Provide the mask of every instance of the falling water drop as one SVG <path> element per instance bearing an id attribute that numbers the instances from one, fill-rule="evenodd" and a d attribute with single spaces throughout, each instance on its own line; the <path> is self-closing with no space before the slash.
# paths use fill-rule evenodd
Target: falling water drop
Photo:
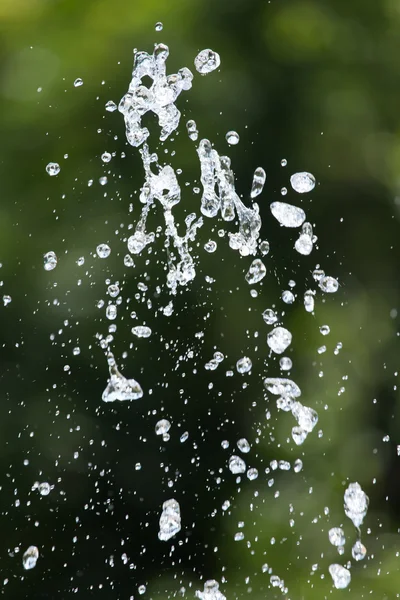
<path id="1" fill-rule="evenodd" d="M 44 268 L 46 271 L 50 271 L 56 268 L 57 264 L 57 258 L 56 254 L 52 251 L 50 251 L 43 255 L 44 261 Z"/>
<path id="2" fill-rule="evenodd" d="M 198 72 L 202 74 L 207 74 L 217 69 L 220 65 L 220 58 L 219 54 L 210 49 L 204 49 L 197 55 L 194 61 L 195 67 Z"/>
<path id="3" fill-rule="evenodd" d="M 39 555 L 39 551 L 37 547 L 32 545 L 32 546 L 27 547 L 29 548 L 24 552 L 22 560 L 23 566 L 25 570 L 29 570 L 33 569 L 36 565 Z"/>
<path id="4" fill-rule="evenodd" d="M 278 221 L 282 226 L 287 227 L 295 228 L 300 227 L 305 220 L 306 216 L 304 212 L 301 208 L 283 202 L 277 201 L 271 204 L 270 208 L 273 215 Z"/>
<path id="5" fill-rule="evenodd" d="M 55 176 L 58 175 L 61 169 L 59 164 L 55 162 L 50 162 L 46 165 L 46 169 L 47 173 L 51 176 Z"/>
<path id="6" fill-rule="evenodd" d="M 240 139 L 239 134 L 235 131 L 228 131 L 226 134 L 225 138 L 228 144 L 232 146 L 232 145 L 236 145 L 239 143 Z"/>
<path id="7" fill-rule="evenodd" d="M 255 198 L 262 193 L 265 183 L 266 179 L 266 175 L 265 171 L 261 166 L 255 169 L 253 177 L 251 192 L 250 194 L 251 198 Z"/>
<path id="8" fill-rule="evenodd" d="M 314 189 L 316 182 L 314 176 L 310 173 L 304 172 L 300 172 L 292 175 L 290 181 L 292 188 L 297 192 L 301 194 L 310 192 Z"/>

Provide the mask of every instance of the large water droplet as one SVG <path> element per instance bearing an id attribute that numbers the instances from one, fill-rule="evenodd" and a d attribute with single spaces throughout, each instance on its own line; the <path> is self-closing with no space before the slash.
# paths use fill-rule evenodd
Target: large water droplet
<path id="1" fill-rule="evenodd" d="M 350 483 L 344 494 L 344 508 L 346 516 L 351 519 L 355 527 L 360 527 L 367 512 L 369 503 L 369 499 L 357 481 L 353 483 Z"/>
<path id="2" fill-rule="evenodd" d="M 366 555 L 367 551 L 366 547 L 364 546 L 360 540 L 357 540 L 354 544 L 352 548 L 352 554 L 353 558 L 357 561 L 360 561 L 364 559 Z"/>
<path id="3" fill-rule="evenodd" d="M 29 570 L 34 568 L 36 565 L 39 555 L 39 551 L 37 547 L 32 545 L 32 546 L 27 547 L 29 548 L 24 552 L 22 560 L 23 566 L 25 570 Z"/>
<path id="4" fill-rule="evenodd" d="M 237 371 L 242 374 L 250 371 L 252 367 L 252 362 L 250 358 L 248 357 L 242 357 L 237 361 L 236 366 Z"/>
<path id="5" fill-rule="evenodd" d="M 318 283 L 319 287 L 325 292 L 330 293 L 335 293 L 338 289 L 339 285 L 338 281 L 334 278 L 330 276 L 323 276 L 319 279 Z"/>
<path id="6" fill-rule="evenodd" d="M 169 499 L 162 504 L 162 513 L 160 517 L 158 538 L 162 541 L 167 541 L 175 535 L 181 530 L 181 523 L 180 504 L 174 499 Z"/>
<path id="7" fill-rule="evenodd" d="M 240 140 L 239 135 L 236 131 L 228 131 L 226 134 L 225 138 L 228 144 L 231 145 L 236 145 L 238 144 Z"/>
<path id="8" fill-rule="evenodd" d="M 246 464 L 244 460 L 238 456 L 234 455 L 232 455 L 229 460 L 229 461 L 228 465 L 230 470 L 233 474 L 237 474 L 244 473 L 246 470 Z"/>
<path id="9" fill-rule="evenodd" d="M 329 540 L 331 544 L 337 547 L 342 546 L 344 546 L 345 542 L 345 537 L 343 529 L 338 527 L 334 527 L 329 530 L 328 534 Z"/>
<path id="10" fill-rule="evenodd" d="M 207 74 L 215 70 L 220 66 L 220 58 L 219 54 L 215 52 L 210 49 L 204 49 L 197 55 L 194 61 L 195 67 L 198 72 L 202 74 Z"/>
<path id="11" fill-rule="evenodd" d="M 292 188 L 297 192 L 303 194 L 311 191 L 314 189 L 316 182 L 314 177 L 311 173 L 305 172 L 300 172 L 292 175 L 290 181 Z"/>
<path id="12" fill-rule="evenodd" d="M 110 376 L 107 386 L 102 395 L 102 400 L 105 402 L 136 400 L 140 399 L 143 395 L 143 391 L 139 383 L 133 379 L 126 379 L 119 371 L 115 363 L 114 356 L 110 353 L 108 357 Z"/>
<path id="13" fill-rule="evenodd" d="M 248 453 L 250 450 L 250 445 L 247 439 L 243 438 L 242 438 L 237 441 L 237 446 L 240 451 L 244 453 Z"/>
<path id="14" fill-rule="evenodd" d="M 99 244 L 96 249 L 97 255 L 101 258 L 106 258 L 110 255 L 111 251 L 111 249 L 108 245 L 103 243 L 104 244 Z"/>
<path id="15" fill-rule="evenodd" d="M 334 586 L 338 589 L 342 589 L 346 588 L 349 584 L 351 580 L 351 575 L 349 570 L 345 568 L 338 564 L 331 564 L 329 567 L 329 571 L 333 581 Z"/>
<path id="16" fill-rule="evenodd" d="M 266 274 L 266 268 L 263 262 L 259 259 L 255 259 L 250 266 L 249 270 L 245 277 L 246 281 L 251 285 L 256 284 L 264 278 Z"/>
<path id="17" fill-rule="evenodd" d="M 57 265 L 57 258 L 56 254 L 52 251 L 50 251 L 43 255 L 44 261 L 44 268 L 46 271 L 50 271 L 54 269 Z"/>
<path id="18" fill-rule="evenodd" d="M 296 228 L 301 226 L 306 218 L 305 212 L 300 208 L 290 204 L 278 201 L 277 201 L 270 204 L 270 209 L 273 215 L 278 221 L 282 226 Z"/>
<path id="19" fill-rule="evenodd" d="M 136 326 L 132 328 L 131 332 L 136 336 L 140 338 L 147 338 L 151 336 L 152 331 L 150 327 L 143 325 L 139 326 Z"/>
<path id="20" fill-rule="evenodd" d="M 49 175 L 52 176 L 58 175 L 60 171 L 60 166 L 58 163 L 54 162 L 49 162 L 46 166 L 46 170 Z"/>
<path id="21" fill-rule="evenodd" d="M 201 600 L 226 600 L 226 597 L 221 593 L 219 589 L 219 585 L 216 580 L 207 580 L 204 584 L 204 591 L 202 592 L 197 590 L 194 595 Z"/>
<path id="22" fill-rule="evenodd" d="M 170 430 L 171 424 L 167 419 L 161 419 L 156 423 L 155 430 L 156 435 L 162 435 L 166 434 Z"/>
<path id="23" fill-rule="evenodd" d="M 274 352 L 278 354 L 282 354 L 287 348 L 291 343 L 292 339 L 292 335 L 290 331 L 282 327 L 278 326 L 269 333 L 267 337 L 267 343 L 270 348 Z"/>
<path id="24" fill-rule="evenodd" d="M 261 194 L 263 190 L 266 179 L 266 174 L 264 169 L 258 166 L 255 170 L 253 177 L 251 192 L 250 194 L 251 198 L 254 198 Z"/>

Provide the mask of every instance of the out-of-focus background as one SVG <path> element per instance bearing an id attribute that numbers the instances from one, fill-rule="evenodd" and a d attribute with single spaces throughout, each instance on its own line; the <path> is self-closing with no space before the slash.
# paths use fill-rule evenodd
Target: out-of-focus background
<path id="1" fill-rule="evenodd" d="M 389 600 L 399 597 L 400 416 L 397 386 L 399 364 L 400 230 L 400 6 L 395 0 L 131 0 L 0 0 L 0 279 L 6 306 L 1 308 L 0 463 L 1 595 L 11 599 L 80 598 L 193 598 L 206 579 L 216 578 L 225 597 L 312 599 L 343 597 Z M 156 41 L 170 45 L 169 74 L 186 65 L 195 73 L 193 88 L 176 102 L 183 115 L 176 140 L 160 144 L 153 126 L 150 146 L 162 160 L 182 169 L 182 215 L 199 210 L 199 166 L 194 144 L 188 140 L 184 121 L 195 118 L 201 136 L 210 138 L 219 152 L 230 155 L 239 193 L 248 204 L 253 170 L 262 165 L 268 178 L 259 202 L 263 222 L 262 235 L 272 247 L 265 261 L 268 272 L 254 299 L 243 276 L 249 265 L 217 232 L 228 225 L 207 222 L 199 237 L 197 279 L 174 298 L 174 313 L 168 318 L 153 308 L 170 302 L 164 283 L 162 240 L 154 254 L 137 258 L 132 269 L 123 264 L 129 225 L 137 222 L 143 173 L 138 151 L 126 145 L 122 114 L 104 110 L 109 99 L 117 103 L 129 86 L 134 47 L 151 52 Z M 274 305 L 293 334 L 291 377 L 301 386 L 305 403 L 319 412 L 319 423 L 302 447 L 294 445 L 289 434 L 294 421 L 263 394 L 262 377 L 280 375 L 278 358 L 269 357 L 262 311 Z M 125 376 L 139 379 L 146 393 L 137 403 L 103 404 L 101 397 L 109 371 L 97 337 L 107 335 L 107 284 L 120 281 L 123 299 L 112 346 Z M 269 212 L 270 201 L 282 199 L 281 188 L 289 189 L 284 199 L 305 208 L 319 241 L 311 257 L 300 257 L 292 248 L 298 233 L 280 228 Z M 343 493 L 349 482 L 358 481 L 371 500 L 361 534 L 368 556 L 358 563 L 350 555 L 357 533 L 343 511 Z M 311 273 L 317 264 L 341 282 L 337 295 L 318 297 L 314 316 L 303 310 L 302 295 L 314 284 Z M 180 501 L 183 531 L 169 543 L 159 542 L 157 535 L 161 504 L 172 496 Z M 251 443 L 246 465 L 259 469 L 259 478 L 236 483 L 226 464 L 241 436 Z M 194 71 L 193 59 L 205 47 L 221 54 L 221 69 L 203 77 Z M 313 193 L 299 197 L 289 186 L 290 174 L 305 170 L 314 174 L 318 183 Z M 351 563 L 352 582 L 346 591 L 333 590 L 328 565 Z M 250 375 L 227 378 L 224 373 L 243 355 L 251 356 L 255 367 Z M 343 556 L 329 543 L 328 530 L 342 525 L 347 539 Z M 34 570 L 22 570 L 22 553 L 34 543 L 41 554 Z M 155 423 L 162 417 L 171 420 L 171 440 L 164 442 L 154 434 Z M 214 374 L 203 369 L 215 350 L 224 352 L 226 360 Z M 144 322 L 154 330 L 149 340 L 133 338 L 130 327 Z M 58 255 L 58 267 L 49 273 L 43 269 L 43 254 L 51 249 Z M 96 259 L 95 248 L 107 242 L 113 250 L 108 260 Z M 280 298 L 293 279 L 296 302 L 288 306 Z M 241 143 L 230 148 L 224 139 L 227 130 L 237 130 Z M 36 480 L 54 486 L 46 497 L 31 489 Z M 60 163 L 60 175 L 50 178 L 44 167 L 51 161 Z M 209 236 L 219 243 L 214 256 L 202 250 Z M 284 580 L 287 594 L 272 585 L 271 575 Z M 274 460 L 290 462 L 291 470 L 274 469 Z M 105 151 L 114 154 L 110 164 L 100 160 Z M 331 332 L 324 338 L 318 328 L 328 323 Z M 301 457 L 303 470 L 296 474 L 292 466 Z M 154 229 L 163 222 L 160 212 L 153 218 Z"/>

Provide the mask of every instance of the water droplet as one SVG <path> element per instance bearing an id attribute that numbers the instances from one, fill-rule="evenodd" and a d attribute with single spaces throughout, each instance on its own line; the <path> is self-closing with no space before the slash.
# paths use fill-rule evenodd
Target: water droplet
<path id="1" fill-rule="evenodd" d="M 364 546 L 360 540 L 357 540 L 354 544 L 352 548 L 352 554 L 353 558 L 357 561 L 360 561 L 364 559 L 366 555 L 367 551 L 366 547 Z"/>
<path id="2" fill-rule="evenodd" d="M 138 592 L 141 596 L 142 595 L 146 592 L 146 586 L 144 585 L 140 585 L 138 588 Z"/>
<path id="3" fill-rule="evenodd" d="M 80 353 L 81 352 L 80 347 L 74 347 L 73 350 L 73 354 L 74 356 L 78 356 Z"/>
<path id="4" fill-rule="evenodd" d="M 204 49 L 197 55 L 194 61 L 195 67 L 198 72 L 202 74 L 207 74 L 215 70 L 220 66 L 220 58 L 219 54 L 215 52 L 210 49 Z"/>
<path id="5" fill-rule="evenodd" d="M 305 292 L 304 297 L 304 306 L 306 311 L 310 313 L 312 313 L 314 310 L 315 301 L 314 300 L 315 292 L 311 290 L 309 290 Z"/>
<path id="6" fill-rule="evenodd" d="M 236 534 L 235 532 L 234 539 L 236 541 L 242 541 L 244 538 L 244 533 L 242 532 L 237 532 Z"/>
<path id="7" fill-rule="evenodd" d="M 278 318 L 276 312 L 271 309 L 266 309 L 262 314 L 264 321 L 269 325 L 271 325 L 277 322 Z"/>
<path id="8" fill-rule="evenodd" d="M 39 555 L 39 551 L 37 547 L 35 546 L 29 546 L 28 548 L 23 555 L 22 561 L 24 569 L 27 570 L 33 569 L 36 565 Z"/>
<path id="9" fill-rule="evenodd" d="M 246 470 L 246 464 L 244 460 L 238 456 L 234 455 L 233 455 L 229 458 L 228 467 L 229 465 L 229 469 L 233 474 L 237 474 L 244 473 Z"/>
<path id="10" fill-rule="evenodd" d="M 278 221 L 282 226 L 296 228 L 302 225 L 306 218 L 305 212 L 300 208 L 290 204 L 278 201 L 274 202 L 270 205 L 270 209 L 273 215 Z"/>
<path id="11" fill-rule="evenodd" d="M 107 386 L 102 395 L 102 401 L 107 402 L 133 400 L 139 400 L 143 395 L 143 391 L 139 383 L 133 379 L 126 379 L 119 371 L 115 363 L 114 356 L 110 353 L 108 357 L 110 376 Z"/>
<path id="12" fill-rule="evenodd" d="M 335 293 L 338 289 L 339 285 L 338 281 L 334 278 L 329 276 L 322 276 L 318 282 L 318 284 L 322 291 L 329 293 Z"/>
<path id="13" fill-rule="evenodd" d="M 158 538 L 162 541 L 167 541 L 177 534 L 181 529 L 181 516 L 179 503 L 174 499 L 169 499 L 162 504 L 162 513 L 160 517 Z"/>
<path id="14" fill-rule="evenodd" d="M 43 255 L 44 261 L 44 268 L 46 271 L 50 271 L 54 269 L 57 265 L 57 258 L 56 254 L 52 251 L 50 251 Z"/>
<path id="15" fill-rule="evenodd" d="M 155 29 L 158 33 L 159 32 L 163 30 L 163 23 L 161 22 L 157 22 L 155 25 Z"/>
<path id="16" fill-rule="evenodd" d="M 207 580 L 204 584 L 204 591 L 202 592 L 197 590 L 194 595 L 201 600 L 226 600 L 226 598 L 220 591 L 218 582 L 215 580 Z"/>
<path id="17" fill-rule="evenodd" d="M 51 488 L 50 484 L 47 482 L 43 482 L 38 485 L 38 490 L 41 496 L 46 496 L 50 494 Z"/>
<path id="18" fill-rule="evenodd" d="M 300 428 L 309 434 L 313 430 L 318 421 L 318 416 L 317 412 L 309 407 L 302 405 L 301 402 L 295 401 L 297 402 L 293 402 L 291 409 L 293 415 L 297 421 Z"/>
<path id="19" fill-rule="evenodd" d="M 83 84 L 83 80 L 80 78 L 76 78 L 78 79 L 75 79 L 74 83 L 74 87 L 81 87 Z"/>
<path id="20" fill-rule="evenodd" d="M 108 152 L 104 152 L 101 156 L 101 160 L 105 163 L 109 163 L 111 161 L 112 155 Z"/>
<path id="21" fill-rule="evenodd" d="M 111 320 L 115 320 L 117 316 L 117 306 L 113 304 L 109 304 L 106 309 L 106 315 L 107 319 Z"/>
<path id="22" fill-rule="evenodd" d="M 240 139 L 240 138 L 237 132 L 235 131 L 228 131 L 226 134 L 225 138 L 228 144 L 231 145 L 236 145 L 239 143 Z"/>
<path id="23" fill-rule="evenodd" d="M 349 584 L 351 580 L 351 575 L 349 570 L 345 568 L 338 564 L 331 564 L 329 567 L 329 571 L 333 581 L 334 586 L 338 589 L 342 589 L 346 588 Z"/>
<path id="24" fill-rule="evenodd" d="M 258 167 L 254 172 L 250 195 L 251 198 L 255 198 L 260 195 L 264 188 L 266 177 L 266 173 L 262 167 Z"/>
<path id="25" fill-rule="evenodd" d="M 301 194 L 310 192 L 314 189 L 316 182 L 314 176 L 310 173 L 304 172 L 300 172 L 292 175 L 290 181 L 292 188 L 297 192 Z"/>
<path id="26" fill-rule="evenodd" d="M 252 362 L 250 358 L 248 357 L 242 357 L 237 361 L 236 366 L 237 371 L 242 374 L 250 371 L 252 367 Z"/>
<path id="27" fill-rule="evenodd" d="M 311 237 L 307 234 L 303 233 L 301 233 L 299 237 L 296 241 L 294 246 L 296 251 L 300 254 L 307 256 L 308 255 L 312 252 L 313 248 L 313 241 Z"/>
<path id="28" fill-rule="evenodd" d="M 264 381 L 264 386 L 271 394 L 285 397 L 290 396 L 288 397 L 295 398 L 301 396 L 301 391 L 297 384 L 290 379 L 280 378 L 265 378 Z"/>
<path id="29" fill-rule="evenodd" d="M 197 141 L 198 137 L 198 132 L 196 122 L 193 120 L 188 120 L 186 124 L 186 126 L 189 138 L 193 141 Z"/>
<path id="30" fill-rule="evenodd" d="M 330 333 L 330 329 L 329 325 L 322 325 L 319 329 L 321 334 L 325 336 L 329 334 Z"/>
<path id="31" fill-rule="evenodd" d="M 215 241 L 211 240 L 210 240 L 204 244 L 204 248 L 208 253 L 212 253 L 216 251 L 217 247 L 217 243 Z"/>
<path id="32" fill-rule="evenodd" d="M 242 438 L 237 441 L 237 446 L 240 451 L 244 453 L 248 453 L 250 450 L 250 445 L 247 439 L 243 438 Z"/>
<path id="33" fill-rule="evenodd" d="M 269 253 L 270 249 L 270 245 L 268 241 L 264 240 L 265 241 L 261 241 L 259 245 L 259 249 L 262 256 L 266 256 Z"/>
<path id="34" fill-rule="evenodd" d="M 100 258 L 107 258 L 109 257 L 111 253 L 111 249 L 109 245 L 108 247 L 108 244 L 99 244 L 96 249 L 97 255 Z"/>
<path id="35" fill-rule="evenodd" d="M 282 294 L 282 299 L 284 303 L 289 304 L 293 304 L 295 300 L 295 297 L 293 293 L 289 290 L 285 290 Z"/>
<path id="36" fill-rule="evenodd" d="M 111 112 L 113 112 L 117 110 L 117 106 L 116 103 L 111 100 L 106 102 L 105 107 L 106 111 Z"/>
<path id="37" fill-rule="evenodd" d="M 294 471 L 297 473 L 301 471 L 303 467 L 303 463 L 301 459 L 296 459 L 294 465 Z"/>
<path id="38" fill-rule="evenodd" d="M 55 176 L 59 174 L 60 170 L 60 166 L 58 163 L 54 162 L 49 162 L 46 166 L 46 170 L 49 175 L 51 176 Z"/>
<path id="39" fill-rule="evenodd" d="M 362 489 L 358 482 L 350 483 L 344 494 L 344 508 L 346 516 L 351 519 L 355 527 L 360 527 L 366 514 L 368 509 L 369 499 L 368 497 Z"/>
<path id="40" fill-rule="evenodd" d="M 143 325 L 139 326 L 136 326 L 131 329 L 131 332 L 136 336 L 140 338 L 147 338 L 151 336 L 152 331 L 150 327 Z"/>
<path id="41" fill-rule="evenodd" d="M 255 468 L 249 468 L 247 472 L 247 476 L 249 480 L 254 480 L 258 478 L 258 470 Z"/>
<path id="42" fill-rule="evenodd" d="M 281 369 L 285 371 L 288 370 L 290 370 L 292 367 L 292 360 L 288 357 L 282 357 L 279 362 L 280 366 Z"/>
<path id="43" fill-rule="evenodd" d="M 329 530 L 328 534 L 329 540 L 332 545 L 337 547 L 346 545 L 345 544 L 345 537 L 343 529 L 339 527 L 334 527 Z"/>
<path id="44" fill-rule="evenodd" d="M 263 262 L 259 259 L 255 259 L 251 264 L 248 272 L 245 277 L 246 281 L 251 285 L 253 285 L 261 281 L 265 277 L 266 273 L 266 268 Z"/>
<path id="45" fill-rule="evenodd" d="M 156 423 L 155 430 L 156 435 L 162 435 L 166 434 L 170 430 L 171 424 L 167 419 L 161 419 Z"/>
<path id="46" fill-rule="evenodd" d="M 282 168 L 283 167 L 287 166 L 287 161 L 286 159 L 282 159 L 280 165 L 281 163 Z"/>
<path id="47" fill-rule="evenodd" d="M 180 442 L 183 443 L 189 438 L 189 432 L 187 431 L 183 433 L 180 437 Z"/>
<path id="48" fill-rule="evenodd" d="M 267 343 L 272 351 L 278 354 L 282 354 L 287 348 L 291 343 L 292 339 L 292 335 L 290 331 L 282 327 L 278 326 L 269 333 L 267 337 Z"/>

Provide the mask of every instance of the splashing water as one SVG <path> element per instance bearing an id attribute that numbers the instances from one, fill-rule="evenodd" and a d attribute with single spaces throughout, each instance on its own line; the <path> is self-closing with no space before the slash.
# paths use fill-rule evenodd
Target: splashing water
<path id="1" fill-rule="evenodd" d="M 261 285 L 250 291 L 252 298 L 268 288 L 267 281 L 274 271 L 269 261 L 270 243 L 260 238 L 261 222 L 259 206 L 254 200 L 263 194 L 267 174 L 261 166 L 255 169 L 249 197 L 242 199 L 237 192 L 230 158 L 219 153 L 210 140 L 201 139 L 197 123 L 192 119 L 183 124 L 186 144 L 193 148 L 187 139 L 195 143 L 201 183 L 194 192 L 190 212 L 178 223 L 187 198 L 179 178 L 181 170 L 160 162 L 158 155 L 151 150 L 150 130 L 142 123 L 146 114 L 151 113 L 158 119 L 160 143 L 171 139 L 180 126 L 181 113 L 176 104 L 181 94 L 192 87 L 193 73 L 185 66 L 175 74 L 167 75 L 168 46 L 158 43 L 152 53 L 135 51 L 131 83 L 117 107 L 124 119 L 127 142 L 140 154 L 144 175 L 139 197 L 140 211 L 124 239 L 123 264 L 131 269 L 144 255 L 148 265 L 160 239 L 165 274 L 153 293 L 146 294 L 151 278 L 146 271 L 141 276 L 131 318 L 142 324 L 131 327 L 130 348 L 141 349 L 159 339 L 158 328 L 139 311 L 142 306 L 154 310 L 157 317 L 174 320 L 177 305 L 198 275 L 203 275 L 202 260 L 217 261 L 224 244 L 234 251 L 235 262 L 242 271 L 242 281 L 251 286 Z M 258 341 L 263 357 L 261 362 L 251 345 L 242 348 L 240 353 L 216 345 L 201 356 L 199 349 L 206 335 L 206 329 L 195 332 L 196 347 L 188 331 L 186 349 L 179 349 L 176 372 L 184 362 L 199 360 L 203 377 L 214 375 L 241 382 L 242 389 L 254 384 L 254 405 L 264 396 L 267 405 L 266 420 L 270 419 L 273 408 L 284 420 L 292 415 L 295 423 L 286 439 L 295 452 L 315 429 L 319 419 L 316 411 L 300 402 L 302 392 L 294 380 L 277 376 L 293 369 L 292 357 L 279 355 L 292 353 L 293 334 L 285 326 L 285 313 L 297 302 L 304 303 L 302 310 L 313 314 L 319 297 L 338 290 L 339 282 L 316 265 L 311 283 L 319 290 L 309 289 L 294 292 L 295 281 L 290 280 L 281 287 L 275 305 L 270 297 L 258 315 L 263 329 Z M 109 377 L 101 399 L 106 403 L 144 399 L 145 404 L 154 390 L 143 389 L 136 379 L 127 379 L 120 371 L 111 349 L 119 324 L 125 327 L 123 308 L 124 282 L 111 277 L 105 281 L 109 301 L 98 301 L 97 307 L 104 308 L 108 330 L 107 335 L 97 334 L 99 345 L 108 357 Z M 301 458 L 271 461 L 265 470 L 266 481 L 257 460 L 256 448 L 262 433 L 257 428 L 257 439 L 240 437 L 244 432 L 220 444 L 224 450 L 231 449 L 213 472 L 225 473 L 230 481 L 247 485 L 258 480 L 264 489 L 273 488 L 278 474 L 295 477 L 304 468 Z M 291 243 L 298 260 L 312 252 L 317 239 L 303 209 L 285 202 L 273 201 L 268 205 L 273 216 L 283 228 L 301 228 Z M 160 413 L 158 405 L 152 409 L 152 436 L 165 454 L 174 443 L 186 451 L 195 436 L 186 425 L 180 430 Z M 160 541 L 167 542 L 181 532 L 181 506 L 174 497 L 162 503 L 158 535 Z M 368 499 L 358 484 L 351 484 L 345 493 L 345 512 L 357 528 L 361 525 L 368 506 Z M 204 75 L 218 69 L 221 61 L 217 52 L 207 49 L 197 55 L 194 62 L 196 70 Z M 302 195 L 315 187 L 314 176 L 306 172 L 293 174 L 290 180 L 293 189 Z M 205 580 L 203 591 L 194 592 L 199 600 L 226 600 L 216 580 Z M 126 362 L 129 352 L 124 352 L 118 362 L 123 372 L 136 373 L 145 388 L 143 376 L 145 359 L 138 353 L 134 368 Z M 350 582 L 350 571 L 346 568 L 333 563 L 329 569 L 335 588 L 346 588 Z M 92 253 L 97 264 L 120 255 L 107 243 L 101 242 Z M 284 581 L 267 566 L 269 586 L 287 594 Z M 330 528 L 329 541 L 339 549 L 346 543 L 342 528 Z M 251 545 L 243 521 L 239 521 L 239 530 L 230 538 Z M 23 562 L 25 570 L 33 568 L 39 555 L 36 547 L 30 547 L 27 560 Z M 358 540 L 351 549 L 354 560 L 362 560 L 366 553 L 365 547 Z M 50 272 L 57 264 L 57 258 L 53 251 L 44 256 L 44 269 Z M 236 145 L 240 139 L 236 131 L 229 131 L 225 137 L 229 145 Z M 235 504 L 232 498 L 223 502 L 222 509 L 226 514 L 234 511 Z M 165 472 L 170 474 L 167 486 L 174 488 L 172 468 L 165 460 Z M 108 165 L 115 154 L 104 152 L 101 156 L 103 166 Z M 133 405 L 107 407 L 109 411 L 133 410 Z M 114 112 L 117 106 L 112 100 L 104 105 L 107 112 Z M 172 354 L 174 343 L 173 339 L 165 341 L 165 349 Z M 47 483 L 40 492 L 43 496 L 50 492 L 51 486 Z M 171 390 L 177 397 L 186 393 L 182 388 Z M 155 388 L 159 376 L 155 366 L 153 375 Z M 145 413 L 142 402 L 136 405 L 139 414 Z M 206 273 L 206 282 L 211 286 L 215 281 Z M 142 471 L 142 464 L 137 462 L 133 470 Z M 146 585 L 138 588 L 139 595 L 146 592 Z M 162 23 L 156 23 L 156 31 L 162 31 Z M 203 228 L 208 228 L 206 237 L 201 238 Z M 192 371 L 196 376 L 198 369 L 197 362 Z M 101 185 L 106 185 L 108 179 L 102 178 Z M 78 258 L 78 267 L 86 261 Z M 185 542 L 178 538 L 176 547 Z M 174 489 L 168 495 L 178 496 Z M 164 304 L 156 304 L 161 296 Z M 211 381 L 207 380 L 211 397 Z M 163 381 L 164 393 L 168 386 Z M 218 475 L 218 486 L 223 477 Z M 182 504 L 184 523 L 186 515 Z"/>

